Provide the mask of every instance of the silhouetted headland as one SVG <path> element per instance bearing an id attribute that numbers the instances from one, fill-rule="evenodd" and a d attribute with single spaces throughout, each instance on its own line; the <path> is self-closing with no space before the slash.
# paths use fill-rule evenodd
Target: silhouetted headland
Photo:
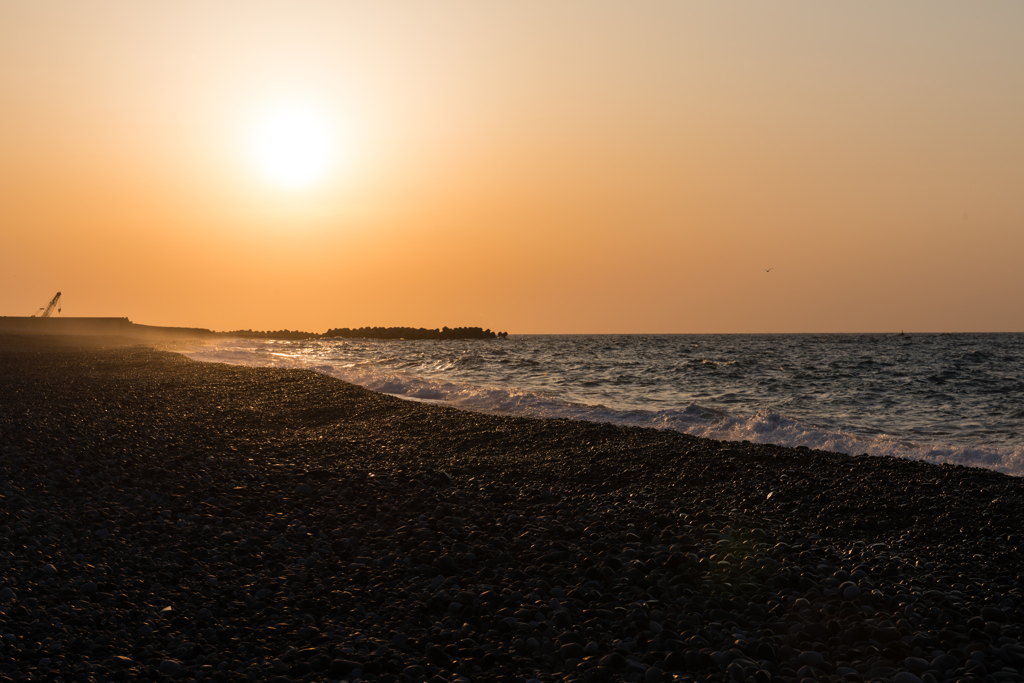
<path id="1" fill-rule="evenodd" d="M 126 317 L 6 317 L 0 317 L 0 334 L 7 335 L 58 336 L 108 336 L 147 340 L 163 340 L 209 338 L 218 334 L 210 330 L 201 328 L 170 327 L 135 324 Z"/>

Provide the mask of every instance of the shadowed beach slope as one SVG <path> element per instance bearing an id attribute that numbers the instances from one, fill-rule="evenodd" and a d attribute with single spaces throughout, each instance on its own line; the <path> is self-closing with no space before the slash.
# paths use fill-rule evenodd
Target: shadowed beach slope
<path id="1" fill-rule="evenodd" d="M 984 470 L 751 444 L 713 442 L 674 432 L 484 415 L 400 400 L 310 372 L 207 364 L 121 340 L 5 337 L 0 346 L 0 680 L 358 680 L 409 683 L 452 681 L 754 681 L 1019 682 L 1024 667 L 1021 530 L 1024 524 L 1024 481 Z"/>

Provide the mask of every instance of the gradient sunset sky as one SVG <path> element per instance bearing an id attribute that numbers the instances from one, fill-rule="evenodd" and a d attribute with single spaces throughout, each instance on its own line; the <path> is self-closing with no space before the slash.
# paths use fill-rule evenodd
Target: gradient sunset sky
<path id="1" fill-rule="evenodd" d="M 143 324 L 319 331 L 332 327 L 476 325 L 519 333 L 1024 331 L 1024 2 L 1003 2 L 208 2 L 64 2 L 0 0 L 0 315 L 30 315 L 61 290 L 64 316 L 125 316 Z M 282 162 L 265 148 L 289 143 L 296 134 L 316 158 Z"/>

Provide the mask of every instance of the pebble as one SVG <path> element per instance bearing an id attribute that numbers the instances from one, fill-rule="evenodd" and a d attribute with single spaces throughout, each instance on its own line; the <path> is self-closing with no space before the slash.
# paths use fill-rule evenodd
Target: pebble
<path id="1" fill-rule="evenodd" d="M 823 656 L 819 653 L 815 651 L 804 651 L 799 654 L 798 659 L 799 662 L 815 667 L 819 667 L 823 664 L 824 660 Z"/>
<path id="2" fill-rule="evenodd" d="M 663 680 L 664 672 L 656 666 L 653 666 L 645 671 L 644 677 L 645 683 L 659 683 Z"/>
<path id="3" fill-rule="evenodd" d="M 934 658 L 932 661 L 931 667 L 943 675 L 947 675 L 959 666 L 957 658 L 947 654 L 943 654 Z"/>
<path id="4" fill-rule="evenodd" d="M 158 669 L 160 673 L 166 676 L 176 676 L 181 671 L 182 667 L 181 662 L 173 659 L 168 659 L 160 662 Z"/>
<path id="5" fill-rule="evenodd" d="M 927 660 L 917 657 L 907 657 L 904 662 L 904 666 L 911 672 L 917 675 L 920 675 L 927 671 L 931 666 Z"/>
<path id="6" fill-rule="evenodd" d="M 896 673 L 893 679 L 893 683 L 923 683 L 919 677 L 908 671 L 901 671 Z"/>
<path id="7" fill-rule="evenodd" d="M 444 573 L 449 574 L 455 573 L 457 570 L 457 565 L 454 559 L 449 555 L 443 555 L 437 559 L 436 564 L 438 570 Z"/>

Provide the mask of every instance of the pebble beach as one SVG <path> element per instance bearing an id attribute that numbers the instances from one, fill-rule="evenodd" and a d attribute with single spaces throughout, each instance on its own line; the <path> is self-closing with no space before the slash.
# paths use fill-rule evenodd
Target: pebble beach
<path id="1" fill-rule="evenodd" d="M 192 361 L 178 354 L 116 338 L 40 338 L 0 336 L 0 680 L 99 681 L 130 680 L 464 682 L 775 682 L 1022 683 L 1024 666 L 1024 480 L 984 469 L 748 443 L 712 441 L 676 432 L 578 421 L 497 416 L 398 399 L 305 370 L 242 367 Z"/>

